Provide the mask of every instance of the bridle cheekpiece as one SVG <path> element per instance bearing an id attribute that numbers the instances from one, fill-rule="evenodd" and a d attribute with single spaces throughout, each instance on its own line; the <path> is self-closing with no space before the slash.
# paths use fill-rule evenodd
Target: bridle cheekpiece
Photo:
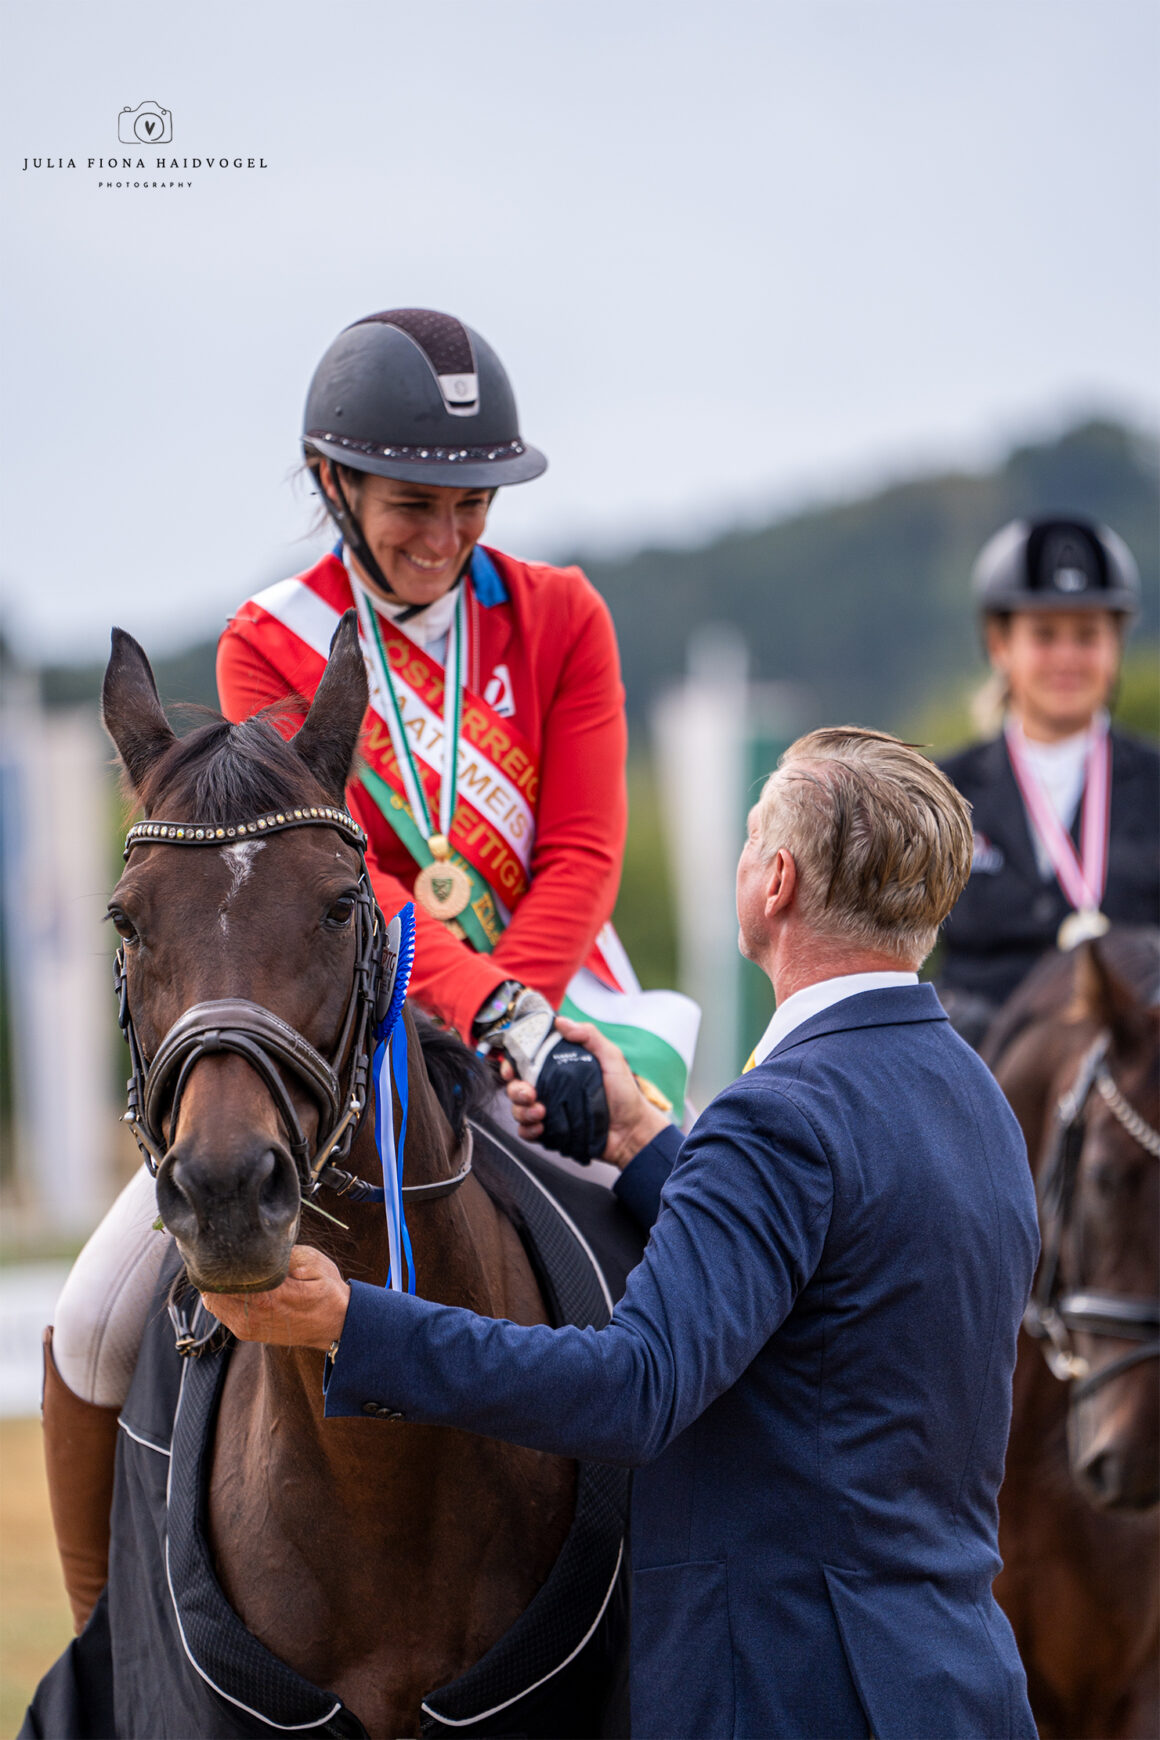
<path id="1" fill-rule="evenodd" d="M 1060 1274 L 1063 1243 L 1072 1214 L 1078 1169 L 1084 1141 L 1086 1107 L 1093 1090 L 1099 1094 L 1118 1123 L 1149 1154 L 1160 1159 L 1160 1136 L 1127 1101 L 1112 1078 L 1107 1062 L 1110 1034 L 1102 1031 L 1081 1058 L 1074 1080 L 1056 1104 L 1052 1147 L 1037 1187 L 1043 1248 L 1032 1295 L 1024 1317 L 1024 1328 L 1039 1341 L 1051 1373 L 1062 1381 L 1076 1383 L 1070 1398 L 1079 1403 L 1130 1368 L 1160 1355 L 1160 1301 L 1064 1287 Z M 1124 1341 L 1137 1341 L 1141 1345 L 1095 1369 L 1072 1346 L 1071 1331 Z"/>

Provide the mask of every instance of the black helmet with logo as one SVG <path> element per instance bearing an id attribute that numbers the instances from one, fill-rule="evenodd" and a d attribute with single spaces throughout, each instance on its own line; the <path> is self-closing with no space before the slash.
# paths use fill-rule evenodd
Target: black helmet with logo
<path id="1" fill-rule="evenodd" d="M 304 448 L 354 469 L 421 484 L 457 488 L 491 488 L 530 480 L 546 470 L 546 457 L 521 439 L 514 396 L 506 373 L 494 351 L 479 335 L 452 316 L 427 309 L 404 308 L 372 314 L 344 330 L 328 349 L 315 371 L 307 397 L 303 431 Z"/>
<path id="2" fill-rule="evenodd" d="M 1100 609 L 1132 617 L 1139 611 L 1140 585 L 1136 562 L 1124 541 L 1108 528 L 1082 519 L 1043 518 L 1011 521 L 987 542 L 976 562 L 971 580 L 977 605 L 985 616 L 1032 610 Z"/>

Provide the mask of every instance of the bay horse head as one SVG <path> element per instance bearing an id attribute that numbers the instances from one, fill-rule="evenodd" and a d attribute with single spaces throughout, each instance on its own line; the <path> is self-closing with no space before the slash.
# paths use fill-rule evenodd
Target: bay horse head
<path id="1" fill-rule="evenodd" d="M 328 664 L 303 724 L 288 742 L 265 717 L 234 724 L 219 718 L 178 739 L 164 715 L 147 657 L 131 636 L 115 629 L 102 694 L 103 718 L 146 819 L 130 832 L 126 868 L 109 902 L 109 916 L 120 937 L 122 1018 L 135 1064 L 128 1117 L 157 1172 L 158 1207 L 197 1288 L 233 1293 L 270 1289 L 284 1280 L 318 1146 L 350 1126 L 366 1101 L 365 1033 L 371 1020 L 382 925 L 366 878 L 361 831 L 345 811 L 345 790 L 369 696 L 353 610 L 335 632 Z"/>
<path id="2" fill-rule="evenodd" d="M 1076 955 L 1072 1016 L 1085 1043 L 1077 1061 L 1074 1047 L 1054 1086 L 1056 1110 L 1038 1183 L 1043 1253 L 1028 1319 L 1044 1337 L 1052 1370 L 1069 1382 L 1068 1449 L 1072 1471 L 1090 1501 L 1102 1509 L 1129 1512 L 1150 1509 L 1160 1500 L 1160 1396 L 1155 1365 L 1160 1339 L 1160 1009 L 1111 967 L 1099 942 L 1087 942 Z M 1153 981 L 1160 958 L 1154 937 L 1140 943 L 1150 958 Z"/>

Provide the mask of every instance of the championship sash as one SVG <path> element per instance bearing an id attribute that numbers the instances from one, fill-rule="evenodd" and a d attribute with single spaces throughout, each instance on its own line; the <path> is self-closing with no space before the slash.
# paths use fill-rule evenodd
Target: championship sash
<path id="1" fill-rule="evenodd" d="M 482 954 L 493 950 L 529 886 L 539 778 L 538 758 L 519 729 L 466 687 L 463 692 L 458 751 L 458 797 L 448 837 L 456 862 L 472 881 L 471 898 L 453 922 L 460 935 Z M 590 1021 L 621 1047 L 635 1073 L 656 1087 L 680 1120 L 700 1017 L 699 1006 L 677 992 L 643 991 L 610 922 L 603 927 L 586 962 L 570 982 L 559 1011 L 572 1019 Z M 314 697 L 341 614 L 352 605 L 352 584 L 340 559 L 333 555 L 308 572 L 264 589 L 245 606 L 253 622 L 263 618 L 262 653 L 283 677 L 289 692 Z M 445 671 L 429 654 L 380 617 L 377 626 L 383 654 L 390 665 L 398 708 L 429 807 L 437 813 L 445 753 Z M 420 869 L 433 862 L 433 853 L 408 801 L 389 726 L 391 700 L 383 691 L 383 676 L 362 635 L 370 692 L 370 711 L 360 748 L 365 762 L 359 782 Z"/>

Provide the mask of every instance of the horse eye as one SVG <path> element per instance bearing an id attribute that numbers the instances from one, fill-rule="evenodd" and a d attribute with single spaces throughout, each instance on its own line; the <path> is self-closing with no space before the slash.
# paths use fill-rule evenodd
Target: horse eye
<path id="1" fill-rule="evenodd" d="M 326 913 L 324 922 L 331 928 L 344 928 L 349 924 L 355 908 L 355 898 L 352 894 L 342 896 L 333 902 Z"/>
<path id="2" fill-rule="evenodd" d="M 119 908 L 110 908 L 107 915 L 114 928 L 124 941 L 130 944 L 135 944 L 139 939 L 138 933 L 126 914 Z"/>

